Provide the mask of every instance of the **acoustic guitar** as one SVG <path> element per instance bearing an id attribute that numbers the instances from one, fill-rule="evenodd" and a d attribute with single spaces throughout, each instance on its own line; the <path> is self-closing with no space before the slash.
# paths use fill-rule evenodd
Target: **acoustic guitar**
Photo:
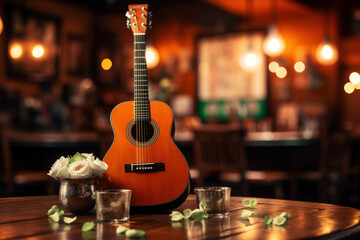
<path id="1" fill-rule="evenodd" d="M 180 150 L 176 146 L 173 139 L 174 127 L 172 109 L 166 104 L 159 101 L 149 101 L 148 90 L 148 74 L 145 54 L 146 50 L 146 37 L 145 33 L 148 26 L 148 4 L 129 5 L 128 19 L 128 25 L 132 30 L 134 38 L 134 101 L 120 103 L 112 110 L 110 119 L 114 136 L 114 141 L 103 159 L 109 167 L 103 179 L 104 188 L 120 188 L 132 190 L 131 205 L 132 209 L 150 210 L 170 210 L 177 207 L 185 201 L 188 195 L 190 178 L 189 169 L 187 162 Z"/>

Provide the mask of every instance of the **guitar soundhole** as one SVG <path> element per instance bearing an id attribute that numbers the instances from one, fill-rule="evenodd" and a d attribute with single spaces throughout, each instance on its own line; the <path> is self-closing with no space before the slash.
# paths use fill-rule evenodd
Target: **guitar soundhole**
<path id="1" fill-rule="evenodd" d="M 154 129 L 151 123 L 150 122 L 140 121 L 135 121 L 135 123 L 132 128 L 131 132 L 132 138 L 141 143 L 147 142 L 153 137 L 154 133 Z"/>
<path id="2" fill-rule="evenodd" d="M 133 120 L 128 124 L 126 132 L 127 138 L 132 144 L 138 147 L 146 147 L 152 145 L 158 139 L 160 132 L 160 130 L 158 125 L 152 118 L 151 121 L 137 121 Z"/>

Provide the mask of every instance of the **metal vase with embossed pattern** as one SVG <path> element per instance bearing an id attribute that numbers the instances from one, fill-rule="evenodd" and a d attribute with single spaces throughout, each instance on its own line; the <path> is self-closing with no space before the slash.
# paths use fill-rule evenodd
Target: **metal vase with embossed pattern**
<path id="1" fill-rule="evenodd" d="M 99 178 L 90 178 L 88 179 L 60 179 L 60 183 L 59 198 L 62 205 L 64 209 L 72 213 L 77 214 L 83 214 L 87 213 L 93 209 L 96 203 L 95 198 L 95 190 L 102 190 Z"/>

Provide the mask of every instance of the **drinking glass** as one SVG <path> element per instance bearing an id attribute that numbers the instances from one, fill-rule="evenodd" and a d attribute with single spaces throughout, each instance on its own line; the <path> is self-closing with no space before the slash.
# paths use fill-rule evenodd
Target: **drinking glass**
<path id="1" fill-rule="evenodd" d="M 131 195 L 132 191 L 128 189 L 112 189 L 110 190 L 104 190 L 96 191 L 96 218 L 98 222 L 108 222 L 117 223 L 129 221 L 130 217 L 130 209 Z"/>
<path id="2" fill-rule="evenodd" d="M 196 187 L 194 190 L 196 195 L 197 205 L 198 209 L 204 209 L 210 216 L 223 218 L 228 217 L 230 210 L 230 203 L 231 187 Z"/>

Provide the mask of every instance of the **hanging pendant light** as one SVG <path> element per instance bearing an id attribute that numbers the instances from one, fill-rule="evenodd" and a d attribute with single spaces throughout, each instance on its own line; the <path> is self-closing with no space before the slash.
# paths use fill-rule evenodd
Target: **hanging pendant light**
<path id="1" fill-rule="evenodd" d="M 264 40 L 263 45 L 263 49 L 266 55 L 267 55 L 271 57 L 276 57 L 282 54 L 285 48 L 285 45 L 283 37 L 281 36 L 275 23 L 276 23 L 277 15 L 277 4 L 276 0 L 272 0 L 271 3 L 272 10 L 271 15 L 271 23 L 268 28 L 268 33 Z"/>
<path id="2" fill-rule="evenodd" d="M 332 65 L 337 62 L 339 55 L 338 57 L 338 52 L 337 48 L 332 42 L 330 38 L 330 24 L 331 20 L 330 17 L 327 12 L 326 13 L 324 9 L 323 16 L 323 22 L 324 32 L 325 32 L 323 41 L 317 46 L 316 51 L 316 58 L 319 63 L 323 65 L 328 66 Z"/>
<path id="3" fill-rule="evenodd" d="M 284 41 L 282 37 L 278 31 L 276 25 L 274 24 L 269 25 L 268 34 L 265 39 L 263 45 L 263 49 L 266 55 L 270 56 L 271 57 L 276 57 L 280 55 L 284 51 L 285 47 Z"/>
<path id="4" fill-rule="evenodd" d="M 253 47 L 252 36 L 249 34 L 247 38 L 248 44 L 248 46 L 246 50 L 243 54 L 241 54 L 239 61 L 240 67 L 246 72 L 251 72 L 256 71 L 259 67 L 261 62 L 261 58 L 259 53 L 255 51 Z M 251 28 L 252 22 L 253 8 L 253 4 L 252 0 L 247 0 L 246 2 L 246 6 L 248 10 L 248 18 L 250 22 L 250 30 Z"/>
<path id="5" fill-rule="evenodd" d="M 252 46 L 250 37 L 248 37 L 248 47 L 246 51 L 241 56 L 239 60 L 239 63 L 242 69 L 247 72 L 251 72 L 256 71 L 259 67 L 261 62 L 261 58 L 259 54 L 255 51 L 254 52 L 253 46 Z"/>
<path id="6" fill-rule="evenodd" d="M 325 37 L 323 42 L 319 44 L 316 50 L 316 58 L 319 63 L 326 66 L 332 65 L 337 62 L 338 58 L 338 51 L 336 47 L 330 40 L 328 37 Z"/>

